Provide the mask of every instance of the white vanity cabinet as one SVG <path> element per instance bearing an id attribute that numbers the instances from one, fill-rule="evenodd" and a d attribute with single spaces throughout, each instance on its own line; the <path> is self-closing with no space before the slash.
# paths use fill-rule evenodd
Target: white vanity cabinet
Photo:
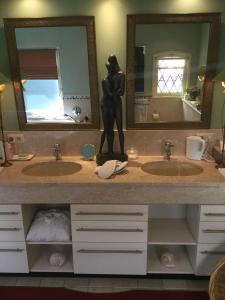
<path id="1" fill-rule="evenodd" d="M 195 271 L 196 275 L 208 275 L 212 272 L 213 268 L 216 264 L 225 254 L 225 205 L 201 205 L 200 211 L 198 241 L 196 260 L 196 267 Z"/>
<path id="2" fill-rule="evenodd" d="M 112 274 L 145 275 L 147 263 L 147 242 L 148 220 L 148 207 L 140 205 L 136 206 L 132 205 L 71 205 L 72 231 L 73 250 L 74 264 L 74 272 L 82 274 Z"/>
<path id="3" fill-rule="evenodd" d="M 22 211 L 20 205 L 0 205 L 0 273 L 28 273 L 29 271 L 27 257 L 26 247 L 24 233 Z"/>

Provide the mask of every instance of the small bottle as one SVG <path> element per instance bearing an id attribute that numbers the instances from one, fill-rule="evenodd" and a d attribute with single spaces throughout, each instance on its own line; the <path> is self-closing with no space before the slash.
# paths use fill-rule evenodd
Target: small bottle
<path id="1" fill-rule="evenodd" d="M 3 143 L 4 142 L 0 141 L 0 165 L 4 163 L 5 161 L 5 156 L 4 152 Z"/>
<path id="2" fill-rule="evenodd" d="M 8 160 L 14 159 L 13 158 L 13 157 L 15 154 L 15 145 L 13 143 L 5 142 L 5 146 L 6 156 Z"/>

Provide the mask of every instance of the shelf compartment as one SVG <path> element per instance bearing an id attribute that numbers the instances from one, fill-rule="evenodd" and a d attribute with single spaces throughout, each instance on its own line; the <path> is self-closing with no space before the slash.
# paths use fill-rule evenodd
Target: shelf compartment
<path id="1" fill-rule="evenodd" d="M 184 219 L 149 219 L 148 242 L 150 244 L 155 244 L 182 245 L 196 245 L 196 241 L 195 241 L 193 236 L 188 227 L 187 221 Z"/>
<path id="2" fill-rule="evenodd" d="M 72 245 L 64 245 L 59 244 L 55 245 L 28 245 L 28 253 L 30 269 L 31 272 L 73 272 L 73 266 L 72 249 Z M 52 253 L 54 253 L 55 252 L 62 252 L 64 253 L 66 257 L 66 261 L 64 265 L 60 267 L 56 266 L 52 266 L 49 262 L 49 258 Z"/>
<path id="3" fill-rule="evenodd" d="M 173 274 L 193 274 L 194 272 L 190 261 L 189 258 L 186 247 L 194 247 L 192 246 L 179 246 L 175 245 L 159 246 L 153 246 L 153 245 L 148 247 L 148 273 Z M 174 256 L 174 262 L 175 266 L 173 267 L 166 267 L 161 261 L 161 255 L 166 252 L 171 252 Z"/>

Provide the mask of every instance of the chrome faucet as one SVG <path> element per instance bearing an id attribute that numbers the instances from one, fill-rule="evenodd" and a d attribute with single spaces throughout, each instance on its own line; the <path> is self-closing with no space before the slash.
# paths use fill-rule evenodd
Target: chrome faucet
<path id="1" fill-rule="evenodd" d="M 171 154 L 171 148 L 175 146 L 169 141 L 165 141 L 164 146 L 165 155 L 164 158 L 168 160 L 170 160 Z"/>
<path id="2" fill-rule="evenodd" d="M 59 143 L 55 143 L 53 147 L 53 155 L 54 155 L 56 160 L 61 160 L 62 158 L 61 152 L 61 148 Z"/>

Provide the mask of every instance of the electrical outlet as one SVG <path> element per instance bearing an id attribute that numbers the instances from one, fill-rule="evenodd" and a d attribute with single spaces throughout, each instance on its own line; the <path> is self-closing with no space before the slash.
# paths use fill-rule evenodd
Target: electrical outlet
<path id="1" fill-rule="evenodd" d="M 16 143 L 24 143 L 24 134 L 20 134 L 14 133 L 16 134 L 7 134 L 7 139 L 9 142 Z"/>

